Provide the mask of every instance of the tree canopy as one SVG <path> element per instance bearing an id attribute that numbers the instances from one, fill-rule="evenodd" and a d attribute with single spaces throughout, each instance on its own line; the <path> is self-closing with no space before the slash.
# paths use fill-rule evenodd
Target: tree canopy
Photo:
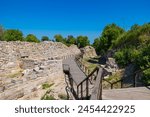
<path id="1" fill-rule="evenodd" d="M 63 44 L 64 40 L 64 39 L 62 35 L 58 34 L 54 36 L 56 42 L 62 42 Z"/>
<path id="2" fill-rule="evenodd" d="M 47 36 L 42 36 L 41 41 L 49 41 L 49 37 Z"/>
<path id="3" fill-rule="evenodd" d="M 23 33 L 22 32 L 18 30 L 11 29 L 9 30 L 4 31 L 4 33 L 2 37 L 4 41 L 23 41 L 24 39 L 23 37 Z"/>
<path id="4" fill-rule="evenodd" d="M 120 67 L 124 68 L 130 64 L 131 64 L 135 65 L 137 70 L 144 69 L 145 69 L 147 70 L 143 71 L 142 78 L 142 80 L 146 83 L 150 84 L 150 43 L 150 25 L 148 22 L 147 24 L 141 25 L 142 26 L 135 24 L 127 31 L 125 31 L 120 27 L 114 24 L 108 25 L 105 27 L 100 37 L 95 39 L 93 45 L 93 46 L 99 54 L 103 55 L 104 53 L 106 54 L 109 49 L 111 49 L 115 51 L 114 57 L 116 61 Z M 147 69 L 145 68 L 149 68 Z"/>
<path id="5" fill-rule="evenodd" d="M 84 46 L 90 45 L 90 42 L 87 36 L 78 36 L 77 39 L 77 44 L 79 48 L 86 47 Z"/>
<path id="6" fill-rule="evenodd" d="M 4 32 L 3 28 L 4 27 L 0 26 L 0 41 L 2 41 L 3 32 Z"/>
<path id="7" fill-rule="evenodd" d="M 115 24 L 110 24 L 106 26 L 104 27 L 106 28 L 104 28 L 102 33 L 100 37 L 99 36 L 99 40 L 98 38 L 94 40 L 94 44 L 93 45 L 95 48 L 98 54 L 99 53 L 103 53 L 107 51 L 112 45 L 113 41 L 115 41 L 119 36 L 125 32 L 123 28 L 120 27 Z"/>
<path id="8" fill-rule="evenodd" d="M 27 42 L 34 42 L 39 43 L 40 42 L 35 35 L 31 34 L 28 34 L 25 39 Z"/>
<path id="9" fill-rule="evenodd" d="M 54 36 L 54 37 L 56 41 L 57 42 L 61 42 L 68 46 L 72 45 L 73 44 L 77 45 L 79 48 L 86 47 L 84 46 L 90 45 L 90 42 L 87 36 L 79 36 L 76 38 L 71 35 L 68 35 L 67 39 L 66 37 L 65 39 L 62 35 L 58 34 Z"/>
<path id="10" fill-rule="evenodd" d="M 76 44 L 76 37 L 75 39 L 72 35 L 68 35 L 68 38 L 66 40 L 67 43 L 71 45 L 72 44 Z"/>

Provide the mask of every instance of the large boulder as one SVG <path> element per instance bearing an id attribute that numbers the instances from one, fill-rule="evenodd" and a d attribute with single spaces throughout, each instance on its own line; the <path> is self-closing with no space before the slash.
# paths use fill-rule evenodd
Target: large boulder
<path id="1" fill-rule="evenodd" d="M 80 49 L 83 55 L 83 58 L 90 58 L 91 57 L 92 58 L 96 56 L 97 56 L 95 49 L 91 46 L 87 46 L 85 47 Z"/>
<path id="2" fill-rule="evenodd" d="M 69 48 L 70 52 L 73 54 L 77 55 L 81 53 L 80 49 L 75 45 L 71 45 Z"/>

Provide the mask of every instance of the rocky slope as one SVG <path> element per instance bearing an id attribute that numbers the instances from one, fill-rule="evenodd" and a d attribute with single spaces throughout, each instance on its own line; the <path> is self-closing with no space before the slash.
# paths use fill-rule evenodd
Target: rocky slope
<path id="1" fill-rule="evenodd" d="M 55 84 L 53 88 L 55 90 L 59 89 L 59 85 L 58 84 L 64 85 L 65 88 L 65 83 L 63 79 L 64 77 L 62 67 L 62 60 L 66 58 L 80 53 L 80 50 L 75 46 L 68 47 L 61 43 L 53 42 L 32 43 L 24 42 L 8 42 L 0 41 L 0 99 L 40 99 L 42 94 L 45 93 L 41 91 L 40 91 L 42 84 L 46 82 L 54 83 Z M 63 93 L 65 89 L 62 89 Z M 61 94 L 61 89 L 60 92 Z"/>

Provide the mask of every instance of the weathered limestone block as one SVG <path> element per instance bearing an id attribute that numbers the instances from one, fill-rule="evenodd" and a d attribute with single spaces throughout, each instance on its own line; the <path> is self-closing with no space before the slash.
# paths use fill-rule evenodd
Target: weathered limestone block
<path id="1" fill-rule="evenodd" d="M 85 47 L 80 49 L 83 55 L 83 58 L 88 58 L 97 56 L 95 49 L 91 46 L 87 46 Z"/>

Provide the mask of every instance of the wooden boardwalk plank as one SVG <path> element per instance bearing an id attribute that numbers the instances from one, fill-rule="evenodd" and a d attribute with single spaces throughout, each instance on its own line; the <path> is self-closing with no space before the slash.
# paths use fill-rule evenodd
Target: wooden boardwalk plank
<path id="1" fill-rule="evenodd" d="M 70 72 L 72 76 L 73 79 L 77 85 L 86 78 L 86 76 L 78 66 L 76 62 L 75 63 L 75 58 L 74 57 L 70 57 L 70 58 L 63 60 L 63 64 L 68 64 L 70 68 Z"/>
<path id="2" fill-rule="evenodd" d="M 96 79 L 96 84 L 95 82 L 94 88 L 91 95 L 91 100 L 99 100 L 103 98 L 101 96 L 102 92 L 102 78 L 103 72 L 103 68 L 100 68 Z"/>
<path id="3" fill-rule="evenodd" d="M 144 87 L 128 88 L 116 89 L 106 90 L 102 90 L 102 99 L 105 100 L 150 100 L 150 86 L 148 87 Z M 76 85 L 80 84 L 83 80 L 87 77 L 78 66 L 76 62 L 75 63 L 75 59 L 74 57 L 70 57 L 70 58 L 63 60 L 63 64 L 68 64 L 70 68 L 70 72 L 74 81 L 75 81 Z M 99 82 L 101 81 L 97 81 L 95 86 L 94 87 L 95 91 L 94 89 L 91 93 L 95 93 L 95 96 L 98 94 L 98 89 L 97 89 L 99 85 Z M 84 81 L 81 91 L 84 91 L 86 88 L 85 82 Z M 91 97 L 93 98 L 91 99 L 96 99 L 96 97 Z M 85 94 L 83 93 L 79 94 L 81 95 Z M 100 73 L 99 75 L 101 75 Z"/>
<path id="4" fill-rule="evenodd" d="M 129 88 L 117 89 L 107 90 L 103 90 L 102 95 L 102 99 L 111 100 L 150 100 L 150 87 L 138 87 L 134 88 Z"/>

